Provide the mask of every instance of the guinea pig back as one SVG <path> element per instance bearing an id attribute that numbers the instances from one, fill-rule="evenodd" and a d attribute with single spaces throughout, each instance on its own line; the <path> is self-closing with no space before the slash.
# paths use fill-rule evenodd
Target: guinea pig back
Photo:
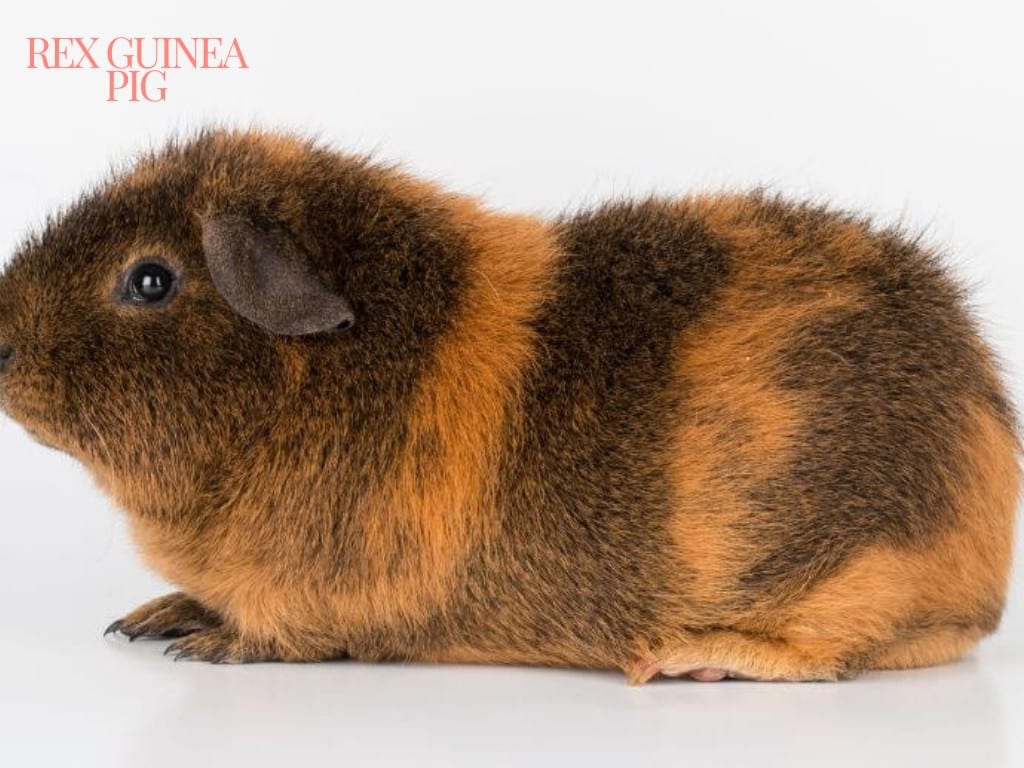
<path id="1" fill-rule="evenodd" d="M 387 166 L 280 134 L 214 130 L 147 155 L 86 195 L 25 242 L 0 278 L 0 406 L 35 437 L 80 459 L 126 514 L 143 559 L 182 591 L 153 600 L 111 625 L 110 632 L 175 640 L 167 649 L 179 657 L 224 662 L 339 658 L 558 665 L 623 670 L 634 683 L 660 674 L 701 679 L 836 679 L 867 670 L 933 665 L 956 659 L 998 626 L 1007 588 L 1020 479 L 1018 426 L 995 360 L 969 309 L 964 289 L 933 250 L 855 215 L 758 193 L 617 201 L 552 220 L 503 213 Z"/>

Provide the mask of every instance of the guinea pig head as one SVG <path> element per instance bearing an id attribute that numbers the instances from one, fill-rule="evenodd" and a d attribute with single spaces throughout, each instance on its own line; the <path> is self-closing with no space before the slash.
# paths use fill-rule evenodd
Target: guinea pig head
<path id="1" fill-rule="evenodd" d="M 247 446 L 267 442 L 282 412 L 292 408 L 310 366 L 319 365 L 323 379 L 345 379 L 345 348 L 359 329 L 359 318 L 344 287 L 346 267 L 334 258 L 338 245 L 361 245 L 317 224 L 329 197 L 337 194 L 337 156 L 318 152 L 305 142 L 262 135 L 212 132 L 141 159 L 130 169 L 84 196 L 22 245 L 0 277 L 0 407 L 42 442 L 80 458 L 124 505 L 144 513 L 171 514 L 225 490 L 225 473 L 242 462 Z M 351 174 L 363 166 L 353 159 Z M 333 389 L 343 399 L 344 386 Z"/>

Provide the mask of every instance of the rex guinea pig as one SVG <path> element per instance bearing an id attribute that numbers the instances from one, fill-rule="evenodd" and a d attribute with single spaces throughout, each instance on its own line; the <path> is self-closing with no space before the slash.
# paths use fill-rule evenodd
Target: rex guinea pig
<path id="1" fill-rule="evenodd" d="M 933 665 L 956 659 L 998 625 L 1006 592 L 1020 477 L 1015 413 L 960 287 L 934 252 L 858 217 L 759 193 L 618 201 L 554 220 L 501 213 L 388 167 L 275 133 L 209 131 L 151 154 L 74 204 L 23 245 L 0 277 L 0 405 L 35 437 L 80 459 L 125 512 L 142 557 L 182 591 L 145 604 L 109 628 L 129 637 L 171 638 L 176 657 L 221 662 L 339 658 L 559 665 L 622 670 L 635 683 L 656 675 L 771 680 L 836 679 L 867 670 Z"/>

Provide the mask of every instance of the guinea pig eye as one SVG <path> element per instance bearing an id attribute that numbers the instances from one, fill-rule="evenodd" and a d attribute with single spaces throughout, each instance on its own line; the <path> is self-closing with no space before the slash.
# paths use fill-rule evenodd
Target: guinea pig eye
<path id="1" fill-rule="evenodd" d="M 132 268 L 128 274 L 126 285 L 125 298 L 132 303 L 143 305 L 154 305 L 163 303 L 171 297 L 176 287 L 177 279 L 175 275 L 169 268 L 158 262 L 143 262 Z"/>

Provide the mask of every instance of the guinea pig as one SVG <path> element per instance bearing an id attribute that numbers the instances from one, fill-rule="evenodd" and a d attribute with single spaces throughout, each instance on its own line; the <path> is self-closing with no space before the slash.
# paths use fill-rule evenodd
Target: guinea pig
<path id="1" fill-rule="evenodd" d="M 501 212 L 375 161 L 276 132 L 210 130 L 145 155 L 53 218 L 18 249 L 0 277 L 0 405 L 34 437 L 80 460 L 125 514 L 142 558 L 181 591 L 155 599 L 114 622 L 107 631 L 132 638 L 171 638 L 174 657 L 219 662 L 358 660 L 548 665 L 622 671 L 635 684 L 659 675 L 698 679 L 832 680 L 870 670 L 918 667 L 956 660 L 998 625 L 1006 594 L 1020 481 L 1018 420 L 961 284 L 934 250 L 860 216 L 761 192 L 620 200 L 552 219 Z"/>

